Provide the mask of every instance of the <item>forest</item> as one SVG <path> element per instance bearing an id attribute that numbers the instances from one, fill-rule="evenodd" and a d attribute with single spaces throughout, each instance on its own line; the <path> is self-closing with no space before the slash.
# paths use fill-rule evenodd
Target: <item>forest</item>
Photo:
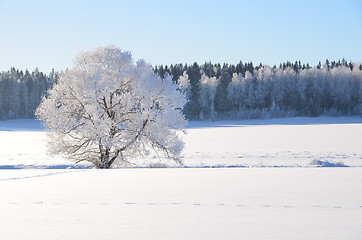
<path id="1" fill-rule="evenodd" d="M 48 76 L 37 69 L 30 73 L 28 70 L 23 71 L 13 68 L 8 71 L 4 71 L 0 73 L 0 120 L 34 118 L 34 112 L 39 105 L 43 96 L 45 96 L 48 89 L 52 87 L 57 78 L 57 73 L 53 70 Z"/>
<path id="2" fill-rule="evenodd" d="M 261 64 L 254 66 L 252 62 L 248 63 L 240 62 L 236 65 L 228 64 L 218 64 L 206 63 L 199 65 L 196 61 L 193 65 L 182 64 L 154 66 L 154 71 L 162 77 L 167 74 L 172 75 L 174 81 L 179 85 L 179 89 L 186 94 L 188 101 L 183 111 L 187 119 L 192 120 L 248 119 L 305 116 L 313 117 L 323 115 L 341 116 L 352 115 L 362 115 L 362 64 L 348 62 L 343 59 L 338 61 L 331 61 L 327 60 L 322 64 L 312 67 L 308 64 L 286 62 L 272 67 Z M 0 72 L 0 120 L 26 118 L 34 118 L 34 111 L 39 105 L 42 98 L 58 79 L 59 73 L 53 70 L 48 76 L 36 69 L 32 72 L 19 70 L 12 68 L 8 71 Z"/>

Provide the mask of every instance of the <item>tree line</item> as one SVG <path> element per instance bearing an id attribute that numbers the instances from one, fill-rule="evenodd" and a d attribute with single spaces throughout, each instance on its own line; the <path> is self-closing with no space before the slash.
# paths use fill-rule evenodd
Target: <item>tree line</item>
<path id="1" fill-rule="evenodd" d="M 327 61 L 312 68 L 309 64 L 303 64 L 299 61 L 294 63 L 288 62 L 272 67 L 260 64 L 254 67 L 252 63 L 239 63 L 235 65 L 206 63 L 202 65 L 195 63 L 190 66 L 180 64 L 168 66 L 156 66 L 155 71 L 161 75 L 172 74 L 174 81 L 178 82 L 180 88 L 188 97 L 189 101 L 183 110 L 188 119 L 195 120 L 227 119 L 266 118 L 304 116 L 335 115 L 362 115 L 362 65 L 348 62 L 343 59 L 339 61 Z"/>
<path id="2" fill-rule="evenodd" d="M 337 61 L 326 61 L 313 67 L 308 64 L 303 64 L 299 61 L 294 63 L 288 62 L 282 63 L 278 66 L 269 66 L 260 64 L 255 67 L 252 62 L 246 63 L 240 62 L 236 65 L 228 64 L 213 64 L 209 62 L 199 65 L 196 61 L 193 65 L 182 64 L 154 66 L 154 71 L 164 78 L 169 74 L 175 82 L 179 85 L 179 89 L 187 95 L 188 101 L 183 110 L 187 119 L 196 120 L 236 119 L 331 115 L 362 115 L 362 65 L 343 60 Z M 23 118 L 34 118 L 34 111 L 39 105 L 42 98 L 58 79 L 58 73 L 53 70 L 48 76 L 36 69 L 32 72 L 19 70 L 12 68 L 8 71 L 0 72 L 0 120 Z"/>
<path id="3" fill-rule="evenodd" d="M 13 119 L 34 118 L 34 112 L 39 105 L 43 96 L 45 95 L 47 91 L 57 79 L 57 74 L 54 70 L 47 76 L 36 68 L 32 73 L 25 69 L 25 72 L 14 68 L 12 68 L 8 71 L 4 71 L 0 73 L 0 120 Z"/>

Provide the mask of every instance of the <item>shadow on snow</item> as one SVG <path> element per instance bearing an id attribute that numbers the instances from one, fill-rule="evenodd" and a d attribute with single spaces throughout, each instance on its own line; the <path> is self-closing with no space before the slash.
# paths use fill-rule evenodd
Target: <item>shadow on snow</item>
<path id="1" fill-rule="evenodd" d="M 92 168 L 91 166 L 81 165 L 48 165 L 50 166 L 44 165 L 25 165 L 22 164 L 18 165 L 0 165 L 0 169 L 10 169 L 8 170 L 15 169 L 87 169 Z"/>
<path id="2" fill-rule="evenodd" d="M 278 125 L 318 125 L 341 124 L 362 124 L 362 117 L 296 117 L 294 118 L 285 118 L 263 119 L 236 120 L 214 121 L 189 121 L 189 122 L 186 128 L 188 129 L 207 128 L 216 128 L 221 127 L 225 128 L 232 127 L 242 127 L 255 126 Z"/>

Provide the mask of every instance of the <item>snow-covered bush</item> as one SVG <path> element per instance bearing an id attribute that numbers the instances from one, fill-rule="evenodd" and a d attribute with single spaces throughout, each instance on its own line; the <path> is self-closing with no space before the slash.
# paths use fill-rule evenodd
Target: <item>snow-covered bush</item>
<path id="1" fill-rule="evenodd" d="M 151 66 L 142 60 L 134 64 L 131 54 L 113 46 L 100 47 L 93 50 L 81 53 L 77 58 L 73 67 L 61 74 L 59 80 L 48 93 L 48 97 L 44 98 L 36 113 L 37 117 L 44 122 L 49 131 L 48 141 L 50 153 L 64 155 L 77 163 L 84 161 L 90 162 L 98 168 L 109 168 L 114 163 L 122 166 L 130 164 L 134 155 L 146 155 L 152 150 L 156 151 L 158 156 L 162 153 L 167 157 L 172 159 L 181 164 L 179 156 L 184 144 L 176 131 L 184 128 L 186 121 L 181 111 L 186 101 L 184 94 L 177 90 L 178 86 L 172 82 L 172 77 L 167 74 L 163 80 L 153 71 Z"/>
<path id="2" fill-rule="evenodd" d="M 312 166 L 319 167 L 348 167 L 342 162 L 336 162 L 324 161 L 316 159 L 315 159 L 310 162 L 311 167 Z"/>

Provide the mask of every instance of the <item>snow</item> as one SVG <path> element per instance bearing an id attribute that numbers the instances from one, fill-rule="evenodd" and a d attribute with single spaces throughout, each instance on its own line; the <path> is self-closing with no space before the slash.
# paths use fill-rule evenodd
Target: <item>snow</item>
<path id="1" fill-rule="evenodd" d="M 343 117 L 339 118 L 329 117 L 322 117 L 318 118 L 301 118 L 258 120 L 214 122 L 190 122 L 188 133 L 185 137 L 186 144 L 186 148 L 184 152 L 185 165 L 200 166 L 198 165 L 213 166 L 217 165 L 226 166 L 309 166 L 310 162 L 316 159 L 325 161 L 336 162 L 342 162 L 346 165 L 351 166 L 362 166 L 362 150 L 361 146 L 362 138 L 362 118 Z"/>
<path id="2" fill-rule="evenodd" d="M 9 240 L 86 239 L 143 239 L 206 239 L 210 240 L 229 239 L 281 239 L 359 239 L 362 234 L 362 157 L 361 142 L 362 118 L 338 118 L 322 117 L 284 119 L 212 122 L 190 122 L 185 139 L 184 161 L 186 166 L 195 168 L 164 168 L 160 169 L 138 168 L 101 170 L 87 169 L 65 169 L 74 166 L 60 157 L 49 158 L 46 154 L 45 132 L 39 123 L 33 120 L 23 120 L 0 122 L 0 185 L 0 238 Z M 351 167 L 343 168 L 316 168 L 308 165 L 314 159 L 324 161 L 341 162 Z M 210 168 L 206 166 L 228 166 L 229 168 Z M 248 168 L 230 168 L 233 166 L 245 166 Z M 42 169 L 51 166 L 58 169 Z M 23 168 L 16 170 L 7 168 Z"/>
<path id="3" fill-rule="evenodd" d="M 270 167 L 309 167 L 312 160 L 318 160 L 338 163 L 341 162 L 348 166 L 357 167 L 362 167 L 362 118 L 356 117 L 321 117 L 317 118 L 300 118 L 211 122 L 189 122 L 187 129 L 187 134 L 183 136 L 185 143 L 185 148 L 182 154 L 185 166 L 194 167 L 223 166 Z M 72 163 L 60 157 L 49 157 L 46 153 L 46 135 L 40 121 L 30 120 L 14 120 L 12 121 L 0 121 L 0 145 L 2 149 L 0 153 L 0 168 L 43 168 L 47 167 L 60 168 L 75 167 Z M 157 163 L 158 159 L 146 159 L 149 161 Z M 143 163 L 143 160 L 137 162 Z"/>
<path id="4" fill-rule="evenodd" d="M 42 127 L 42 122 L 38 120 L 26 119 L 17 119 L 19 120 L 0 121 L 0 132 L 7 131 L 32 131 L 30 132 L 39 131 L 43 131 L 45 130 L 43 126 Z"/>
<path id="5" fill-rule="evenodd" d="M 250 168 L 216 169 L 207 168 L 187 169 L 129 169 L 107 170 L 58 170 L 58 174 L 54 174 L 54 170 L 40 170 L 43 172 L 53 171 L 52 175 L 21 179 L 0 180 L 0 209 L 1 235 L 3 239 L 130 239 L 301 239 L 357 239 L 361 236 L 362 214 L 362 176 L 360 168 Z M 2 170 L 16 175 L 22 171 L 35 172 L 39 170 Z"/>

